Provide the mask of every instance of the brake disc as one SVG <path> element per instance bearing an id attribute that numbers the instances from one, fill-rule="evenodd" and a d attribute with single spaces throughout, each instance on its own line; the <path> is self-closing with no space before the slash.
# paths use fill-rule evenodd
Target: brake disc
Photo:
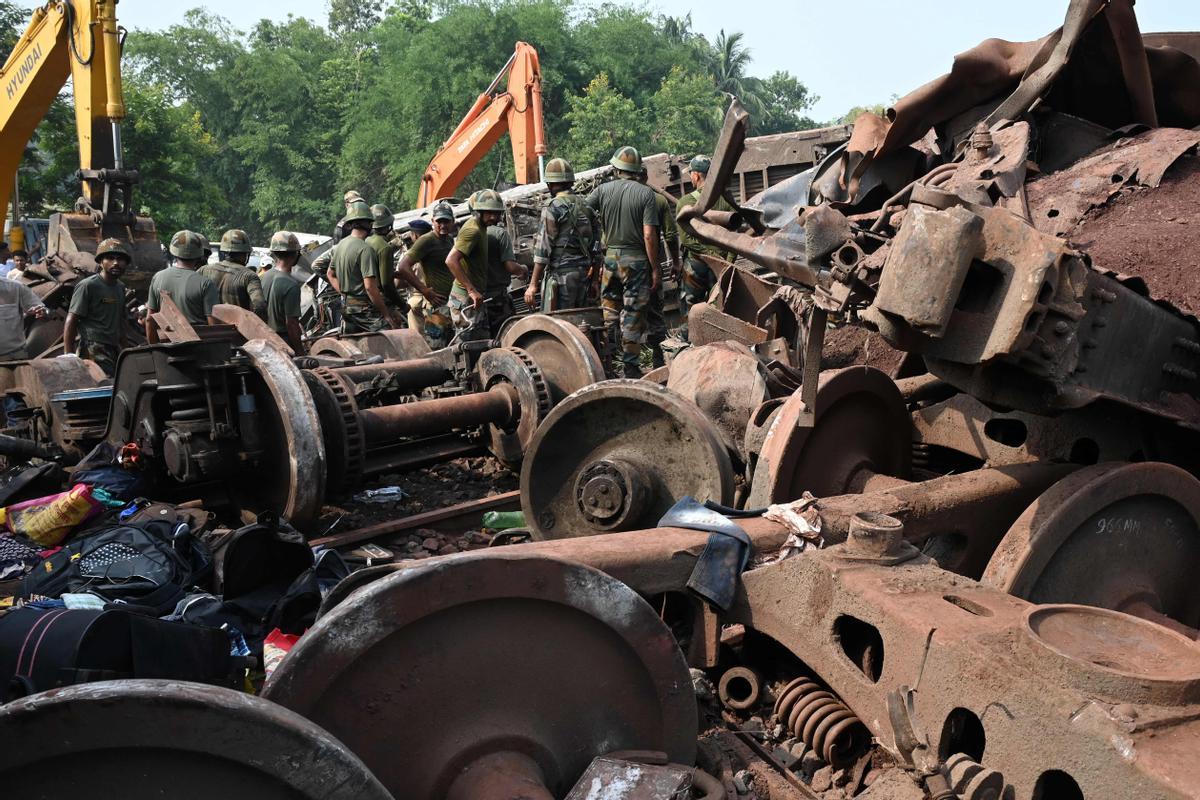
<path id="1" fill-rule="evenodd" d="M 6 797 L 50 800 L 85 797 L 101 800 L 211 800 L 215 798 L 253 797 L 259 800 L 390 800 L 391 796 L 352 752 L 319 726 L 276 704 L 230 689 L 177 681 L 123 680 L 79 685 L 37 694 L 0 706 L 0 781 Z"/>
<path id="2" fill-rule="evenodd" d="M 460 555 L 415 565 L 369 584 L 326 613 L 285 658 L 266 685 L 264 696 L 305 716 L 343 740 L 397 798 L 443 798 L 451 781 L 474 763 L 510 751 L 533 757 L 554 797 L 562 797 L 595 756 L 626 749 L 664 751 L 673 762 L 693 763 L 697 725 L 696 705 L 686 664 L 675 641 L 652 608 L 626 585 L 590 567 L 540 556 L 500 551 Z"/>
<path id="3" fill-rule="evenodd" d="M 252 510 L 270 510 L 286 517 L 296 528 L 305 529 L 314 523 L 321 507 L 326 485 L 326 457 L 317 408 L 300 371 L 284 353 L 260 340 L 253 340 L 241 348 L 248 357 L 262 385 L 255 388 L 258 422 L 263 454 L 250 481 L 234 481 L 246 507 Z"/>
<path id="4" fill-rule="evenodd" d="M 1200 481 L 1182 469 L 1162 462 L 1100 464 L 1082 469 L 1056 483 L 1027 508 L 1007 532 L 988 564 L 981 582 L 1035 603 L 1072 603 L 1125 611 L 1159 621 L 1164 616 L 1191 628 L 1200 628 L 1200 595 L 1195 592 L 1195 577 L 1200 558 Z"/>
<path id="5" fill-rule="evenodd" d="M 598 383 L 574 393 L 552 410 L 535 435 L 522 467 L 520 487 L 526 522 L 537 539 L 557 539 L 654 526 L 664 513 L 684 495 L 729 505 L 733 500 L 734 476 L 729 455 L 714 424 L 696 406 L 666 388 L 643 381 L 618 379 Z"/>
<path id="6" fill-rule="evenodd" d="M 550 395 L 548 387 L 538 367 L 525 351 L 516 347 L 500 347 L 486 351 L 478 358 L 477 371 L 481 390 L 486 391 L 501 382 L 508 383 L 516 390 L 520 410 L 517 420 L 505 428 L 493 423 L 488 425 L 489 449 L 498 459 L 510 466 L 520 464 L 532 441 L 538 426 L 550 409 Z"/>
<path id="7" fill-rule="evenodd" d="M 806 490 L 820 498 L 859 491 L 867 480 L 878 475 L 907 479 L 911 468 L 911 422 L 901 394 L 892 379 L 879 370 L 864 366 L 822 372 L 816 398 L 815 425 L 802 425 L 804 406 L 800 391 L 789 397 L 778 411 L 762 444 L 753 476 L 747 507 L 757 507 L 799 499 Z"/>
<path id="8" fill-rule="evenodd" d="M 584 387 L 606 379 L 602 361 L 587 336 L 577 327 L 566 321 L 542 314 L 535 314 L 520 319 L 503 329 L 499 344 L 504 347 L 518 347 L 526 351 L 540 370 L 549 388 L 552 405 L 556 405 L 567 396 Z"/>

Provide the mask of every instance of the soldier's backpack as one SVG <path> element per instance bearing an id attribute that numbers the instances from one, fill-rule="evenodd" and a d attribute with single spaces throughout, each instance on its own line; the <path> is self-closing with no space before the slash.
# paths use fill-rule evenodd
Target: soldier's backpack
<path id="1" fill-rule="evenodd" d="M 119 602 L 138 607 L 155 616 L 167 615 L 194 586 L 207 584 L 212 570 L 212 559 L 207 547 L 192 534 L 188 524 L 171 518 L 134 523 L 111 524 L 86 532 L 35 567 L 23 580 L 20 595 L 27 598 L 36 595 L 55 599 L 66 593 L 92 593 L 110 602 Z"/>

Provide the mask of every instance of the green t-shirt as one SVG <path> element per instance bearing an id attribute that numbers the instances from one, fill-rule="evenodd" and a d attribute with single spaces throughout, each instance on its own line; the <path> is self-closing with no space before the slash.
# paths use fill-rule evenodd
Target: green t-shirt
<path id="1" fill-rule="evenodd" d="M 474 216 L 462 226 L 452 248 L 462 253 L 463 262 L 469 278 L 475 289 L 481 293 L 486 291 L 488 274 L 488 238 L 480 220 Z M 455 280 L 452 292 L 461 296 L 467 294 L 465 287 Z"/>
<path id="2" fill-rule="evenodd" d="M 455 244 L 454 236 L 439 236 L 434 230 L 420 236 L 407 251 L 407 255 L 412 262 L 421 265 L 425 283 L 438 294 L 444 297 L 449 295 L 454 279 L 446 264 L 446 258 Z"/>
<path id="3" fill-rule="evenodd" d="M 490 225 L 487 230 L 488 244 L 488 259 L 487 292 L 499 291 L 506 288 L 511 281 L 511 276 L 507 271 L 504 265 L 506 261 L 516 261 L 510 235 L 505 227 L 501 225 Z"/>
<path id="4" fill-rule="evenodd" d="M 380 275 L 375 251 L 365 240 L 352 236 L 348 236 L 340 241 L 336 247 L 330 266 L 336 276 L 342 294 L 348 297 L 366 299 L 367 295 L 364 284 L 364 279 L 370 277 L 378 279 Z"/>
<path id="5" fill-rule="evenodd" d="M 643 237 L 643 225 L 659 226 L 658 212 L 655 200 L 656 193 L 648 187 L 633 180 L 622 178 L 599 186 L 588 195 L 585 203 L 597 213 L 603 231 L 606 248 L 646 252 Z"/>
<path id="6" fill-rule="evenodd" d="M 287 335 L 287 318 L 299 318 L 301 314 L 301 282 L 293 275 L 274 268 L 262 274 L 262 287 L 266 297 L 268 325 L 276 332 L 282 335 Z"/>
<path id="7" fill-rule="evenodd" d="M 735 255 L 722 250 L 716 246 L 702 242 L 689 234 L 686 230 L 680 229 L 679 233 L 681 245 L 684 257 L 698 258 L 699 255 L 705 254 L 721 258 L 728 261 L 732 261 Z M 682 196 L 677 203 L 676 214 L 684 207 L 695 205 L 700 198 L 701 190 L 697 189 L 692 192 Z M 713 210 L 722 211 L 734 211 L 733 207 L 722 197 L 718 197 Z"/>
<path id="8" fill-rule="evenodd" d="M 395 257 L 398 247 L 382 235 L 374 233 L 365 240 L 376 253 L 381 289 L 385 297 L 394 304 L 400 302 L 400 298 L 395 287 L 394 277 L 395 273 Z"/>
<path id="9" fill-rule="evenodd" d="M 120 280 L 110 285 L 97 273 L 76 284 L 68 310 L 78 318 L 81 337 L 87 343 L 107 344 L 114 348 L 119 348 L 122 325 L 126 314 L 125 303 L 126 287 Z"/>
<path id="10" fill-rule="evenodd" d="M 169 293 L 173 302 L 181 311 L 189 322 L 194 325 L 206 324 L 214 306 L 219 302 L 217 289 L 214 283 L 194 270 L 175 266 L 157 271 L 153 276 L 147 298 L 147 307 L 154 312 L 161 311 L 160 293 L 164 291 Z"/>

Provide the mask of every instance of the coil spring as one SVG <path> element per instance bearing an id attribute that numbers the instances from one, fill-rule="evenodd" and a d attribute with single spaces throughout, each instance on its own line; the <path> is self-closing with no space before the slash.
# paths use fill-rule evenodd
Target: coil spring
<path id="1" fill-rule="evenodd" d="M 870 737 L 866 727 L 847 706 L 828 690 L 806 677 L 799 677 L 788 683 L 780 693 L 774 708 L 774 715 L 792 734 L 814 750 L 823 760 L 837 768 L 847 763 L 866 746 Z"/>

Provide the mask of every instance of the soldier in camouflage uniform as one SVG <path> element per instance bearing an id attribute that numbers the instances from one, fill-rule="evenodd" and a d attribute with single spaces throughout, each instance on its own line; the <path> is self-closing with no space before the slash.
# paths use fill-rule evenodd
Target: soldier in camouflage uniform
<path id="1" fill-rule="evenodd" d="M 451 313 L 447 302 L 454 280 L 446 264 L 446 259 L 454 244 L 454 229 L 455 219 L 452 206 L 448 202 L 438 201 L 431 210 L 432 229 L 422 234 L 402 256 L 397 266 L 397 274 L 418 292 L 409 298 L 411 327 L 421 331 L 432 349 L 439 349 L 448 345 L 453 334 Z"/>
<path id="2" fill-rule="evenodd" d="M 206 264 L 199 269 L 200 274 L 210 279 L 217 287 L 221 303 L 235 305 L 253 312 L 259 316 L 265 318 L 266 302 L 259 277 L 247 264 L 251 251 L 247 234 L 243 230 L 231 229 L 223 233 L 219 247 L 219 261 L 214 264 Z"/>
<path id="3" fill-rule="evenodd" d="M 490 240 L 487 229 L 501 220 L 505 209 L 502 198 L 494 190 L 482 190 L 473 195 L 470 204 L 473 217 L 462 226 L 446 259 L 446 265 L 455 278 L 448 301 L 456 331 L 455 338 L 462 341 L 486 339 L 490 337 L 486 307 Z"/>
<path id="4" fill-rule="evenodd" d="M 365 202 L 352 203 L 345 218 L 347 234 L 335 247 L 328 274 L 330 284 L 342 295 L 343 307 L 342 333 L 376 332 L 388 326 L 402 329 L 403 321 L 399 314 L 387 306 L 380 284 L 380 273 L 376 253 L 366 241 L 373 227 L 374 216 Z"/>
<path id="5" fill-rule="evenodd" d="M 161 295 L 166 292 L 191 325 L 218 324 L 212 313 L 213 308 L 219 301 L 218 294 L 215 284 L 197 271 L 202 263 L 206 240 L 194 231 L 182 230 L 174 234 L 169 245 L 169 252 L 174 260 L 174 265 L 160 270 L 154 274 L 148 292 L 147 307 L 151 313 L 161 311 Z M 149 343 L 154 344 L 159 342 L 158 328 L 151 314 L 147 314 L 144 321 L 146 337 Z"/>
<path id="6" fill-rule="evenodd" d="M 395 310 L 399 309 L 405 304 L 399 294 L 395 269 L 398 247 L 393 237 L 394 215 L 386 205 L 377 204 L 370 207 L 374 218 L 372 233 L 366 240 L 376 254 L 379 269 L 380 287 L 389 308 Z"/>
<path id="7" fill-rule="evenodd" d="M 269 248 L 274 260 L 274 267 L 262 274 L 261 279 L 267 302 L 267 323 L 277 334 L 286 339 L 296 355 L 305 353 L 300 322 L 302 284 L 292 273 L 293 268 L 300 258 L 300 245 L 297 237 L 292 232 L 278 231 L 271 238 Z"/>
<path id="8" fill-rule="evenodd" d="M 665 366 L 665 360 L 661 345 L 668 335 L 664 303 L 664 289 L 662 283 L 662 265 L 655 264 L 653 267 L 660 277 L 658 290 L 651 294 L 648 315 L 648 325 L 647 342 L 652 354 L 652 367 L 656 368 Z M 673 277 L 680 261 L 679 230 L 675 219 L 676 213 L 674 201 L 659 191 L 653 190 L 655 195 L 655 204 L 662 241 L 665 245 L 668 256 L 666 267 Z M 638 179 L 644 186 L 648 181 L 648 174 L 644 164 Z"/>
<path id="9" fill-rule="evenodd" d="M 544 177 L 552 198 L 542 213 L 535 247 L 533 273 L 524 297 L 526 304 L 533 310 L 537 292 L 541 293 L 540 311 L 546 312 L 586 306 L 589 285 L 593 272 L 600 260 L 599 222 L 594 211 L 586 205 L 583 198 L 573 192 L 574 176 L 571 164 L 566 159 L 554 158 L 547 164 Z"/>
<path id="10" fill-rule="evenodd" d="M 129 345 L 125 334 L 126 306 L 126 286 L 119 280 L 132 261 L 132 257 L 127 245 L 116 239 L 106 239 L 98 246 L 96 257 L 100 271 L 78 283 L 73 292 L 64 330 L 64 353 L 77 355 L 93 360 L 109 377 L 113 376 L 117 359 L 123 347 Z"/>
<path id="11" fill-rule="evenodd" d="M 661 287 L 658 269 L 649 266 L 658 262 L 659 221 L 654 191 L 636 180 L 642 168 L 640 153 L 632 147 L 621 147 L 609 162 L 617 169 L 618 180 L 602 184 L 588 195 L 586 205 L 598 214 L 606 248 L 602 279 L 601 303 L 613 343 L 619 342 L 624 377 L 637 379 L 642 375 L 639 362 L 642 345 L 647 339 L 650 295 Z"/>
<path id="12" fill-rule="evenodd" d="M 682 241 L 683 272 L 680 284 L 680 310 L 683 320 L 683 325 L 679 332 L 680 336 L 687 341 L 688 335 L 687 319 L 690 308 L 697 303 L 705 302 L 716 281 L 716 277 L 701 256 L 708 255 L 731 261 L 735 256 L 709 244 L 700 241 L 683 230 L 680 237 Z M 695 189 L 678 200 L 677 210 L 698 203 L 711 163 L 710 157 L 698 154 L 689 162 L 689 174 Z M 733 207 L 723 198 L 718 198 L 713 209 L 720 211 L 734 211 Z"/>

